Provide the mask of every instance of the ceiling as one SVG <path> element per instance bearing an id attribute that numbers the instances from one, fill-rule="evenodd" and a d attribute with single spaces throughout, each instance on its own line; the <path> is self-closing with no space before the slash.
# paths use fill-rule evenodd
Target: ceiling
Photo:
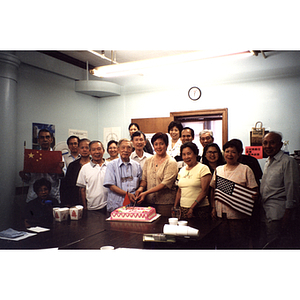
<path id="1" fill-rule="evenodd" d="M 96 67 L 107 65 L 111 64 L 111 62 L 100 57 L 87 51 L 39 51 L 41 52 L 61 60 L 72 64 L 82 68 L 86 70 L 87 61 L 89 65 L 89 69 L 92 69 Z M 191 52 L 196 50 L 136 50 L 115 50 L 114 55 L 116 62 L 121 63 L 142 60 L 163 57 Z M 112 58 L 111 50 L 94 50 L 100 54 L 104 51 L 104 55 L 109 58 Z"/>

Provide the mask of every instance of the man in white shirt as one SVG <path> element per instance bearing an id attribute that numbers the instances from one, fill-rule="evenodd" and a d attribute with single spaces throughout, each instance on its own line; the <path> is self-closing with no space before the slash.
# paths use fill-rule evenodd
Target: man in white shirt
<path id="1" fill-rule="evenodd" d="M 271 242 L 273 247 L 277 247 L 285 246 L 283 237 L 287 237 L 294 232 L 294 220 L 296 209 L 299 204 L 300 193 L 299 188 L 299 175 L 298 166 L 294 158 L 290 157 L 281 150 L 283 144 L 281 134 L 274 132 L 270 132 L 265 135 L 262 142 L 263 150 L 268 156 L 265 166 L 262 178 L 260 190 L 262 199 L 262 203 L 264 211 L 263 220 L 263 238 L 266 234 L 266 241 L 270 245 Z"/>
<path id="2" fill-rule="evenodd" d="M 104 177 L 106 172 L 106 164 L 103 155 L 105 151 L 103 144 L 99 141 L 92 141 L 89 145 L 90 152 L 92 159 L 88 164 L 83 165 L 79 173 L 76 185 L 80 187 L 80 192 L 84 208 L 90 210 L 100 210 L 106 213 L 107 197 L 108 193 L 108 189 L 103 186 Z"/>
<path id="3" fill-rule="evenodd" d="M 140 164 L 142 169 L 143 169 L 144 164 L 146 159 L 153 155 L 144 151 L 143 148 L 145 147 L 146 143 L 146 137 L 144 133 L 140 131 L 136 131 L 132 134 L 131 138 L 135 151 L 131 154 L 130 158 Z"/>

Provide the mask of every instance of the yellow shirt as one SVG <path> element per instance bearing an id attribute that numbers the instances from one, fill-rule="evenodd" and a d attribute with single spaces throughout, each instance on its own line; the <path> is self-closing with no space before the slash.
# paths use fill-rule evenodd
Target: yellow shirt
<path id="1" fill-rule="evenodd" d="M 178 185 L 181 190 L 181 194 L 180 205 L 182 207 L 189 208 L 194 202 L 202 191 L 201 182 L 201 178 L 206 175 L 211 173 L 208 167 L 209 166 L 199 163 L 190 170 L 186 170 L 186 166 L 181 169 L 178 175 Z M 206 198 L 200 202 L 199 206 L 208 206 L 209 204 L 208 197 L 204 197 Z"/>

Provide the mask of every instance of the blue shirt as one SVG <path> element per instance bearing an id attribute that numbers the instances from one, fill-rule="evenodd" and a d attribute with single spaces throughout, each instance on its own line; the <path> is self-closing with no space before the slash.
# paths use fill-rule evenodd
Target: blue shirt
<path id="1" fill-rule="evenodd" d="M 266 213 L 267 220 L 280 220 L 284 215 L 286 208 L 294 208 L 299 202 L 299 179 L 298 166 L 294 158 L 292 158 L 280 151 L 272 158 L 268 158 L 266 162 L 262 178 L 260 190 L 264 209 Z"/>
<path id="2" fill-rule="evenodd" d="M 112 185 L 115 185 L 125 191 L 129 193 L 135 193 L 138 187 L 141 180 L 142 174 L 142 170 L 140 164 L 130 159 L 130 162 L 123 162 L 121 158 L 119 158 L 114 160 L 107 164 L 107 167 L 104 179 L 103 185 L 108 188 Z M 124 197 L 114 192 L 109 189 L 108 193 L 107 204 L 107 211 L 110 212 L 122 206 L 123 205 Z"/>

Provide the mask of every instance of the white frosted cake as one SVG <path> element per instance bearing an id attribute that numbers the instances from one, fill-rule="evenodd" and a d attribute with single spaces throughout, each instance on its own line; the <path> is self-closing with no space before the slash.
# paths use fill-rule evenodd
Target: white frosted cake
<path id="1" fill-rule="evenodd" d="M 110 219 L 113 220 L 118 220 L 123 221 L 121 220 L 128 221 L 149 221 L 153 219 L 156 215 L 156 211 L 155 208 L 151 207 L 125 207 L 125 206 L 117 209 L 112 212 L 111 213 Z"/>

